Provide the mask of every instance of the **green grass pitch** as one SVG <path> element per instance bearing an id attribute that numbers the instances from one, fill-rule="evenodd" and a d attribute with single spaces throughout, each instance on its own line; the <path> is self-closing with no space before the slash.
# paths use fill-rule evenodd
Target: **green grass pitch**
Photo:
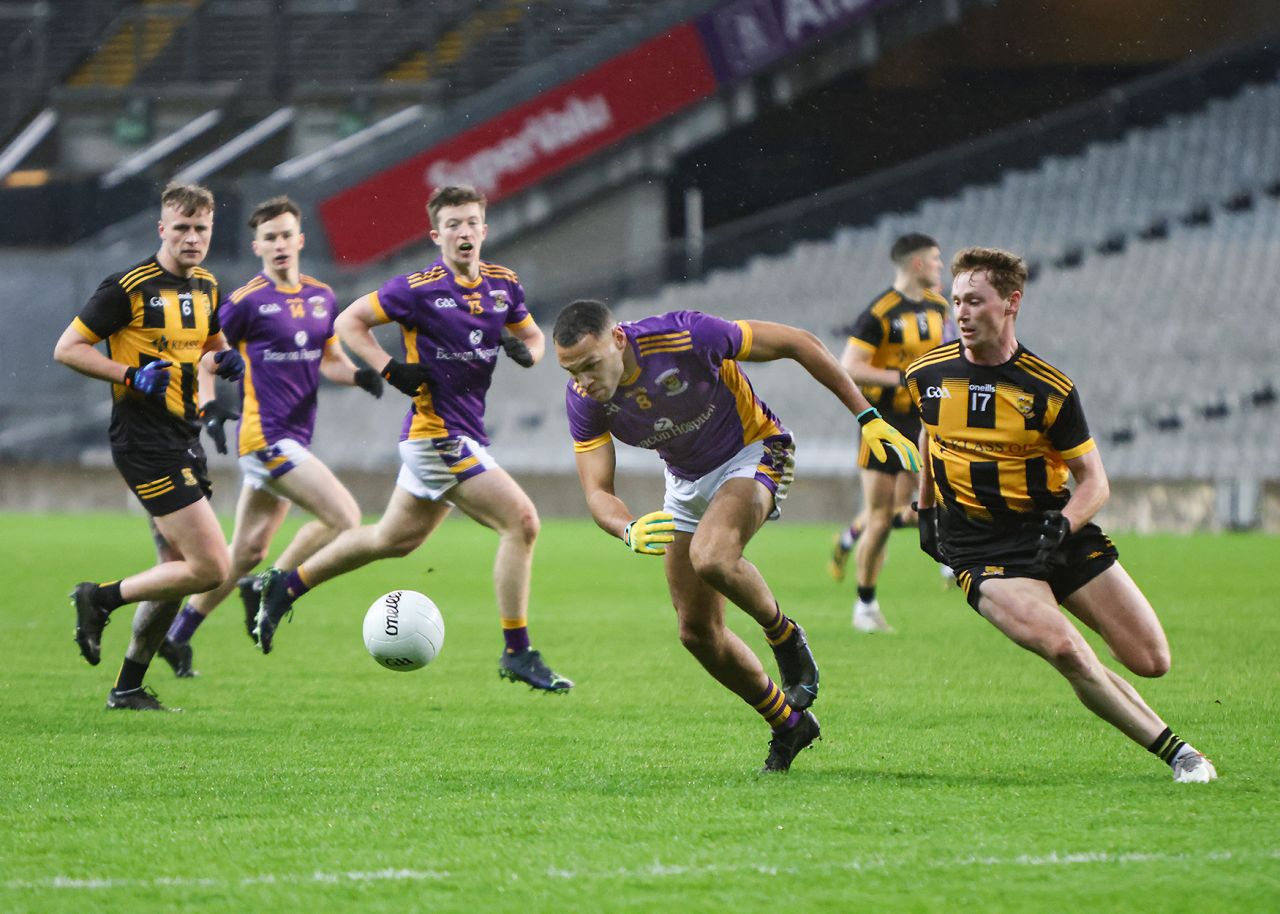
<path id="1" fill-rule="evenodd" d="M 1125 564 L 1158 608 L 1173 646 L 1172 673 L 1137 687 L 1177 731 L 1216 759 L 1221 779 L 1212 785 L 1174 785 L 1166 767 L 1086 712 L 1047 664 L 1007 642 L 940 582 L 909 530 L 894 534 L 880 600 L 898 635 L 857 637 L 848 624 L 852 585 L 835 586 L 823 572 L 830 529 L 784 522 L 765 529 L 749 549 L 789 612 L 806 626 L 822 670 L 822 741 L 799 757 L 789 776 L 757 776 L 769 736 L 752 710 L 716 685 L 679 646 L 659 561 L 632 555 L 584 521 L 547 521 L 537 551 L 531 617 L 533 643 L 578 686 L 569 696 L 540 695 L 497 678 L 500 642 L 490 580 L 493 534 L 455 518 L 412 558 L 378 563 L 317 589 L 279 631 L 271 657 L 251 649 L 234 596 L 196 637 L 197 680 L 176 681 L 160 660 L 147 681 L 183 714 L 106 713 L 102 705 L 127 637 L 129 609 L 105 631 L 103 666 L 91 669 L 77 656 L 66 594 L 77 580 L 115 576 L 150 562 L 149 536 L 139 516 L 0 516 L 6 574 L 0 609 L 4 703 L 0 703 L 0 910 L 8 912 L 273 911 L 591 912 L 906 911 L 1263 911 L 1280 909 L 1280 790 L 1277 786 L 1280 614 L 1276 610 L 1278 540 L 1259 536 L 1117 538 Z M 364 610 L 378 594 L 399 587 L 423 590 L 440 604 L 448 626 L 444 652 L 429 669 L 405 675 L 380 669 L 365 653 L 359 633 Z M 732 608 L 731 625 L 767 656 L 760 632 Z"/>

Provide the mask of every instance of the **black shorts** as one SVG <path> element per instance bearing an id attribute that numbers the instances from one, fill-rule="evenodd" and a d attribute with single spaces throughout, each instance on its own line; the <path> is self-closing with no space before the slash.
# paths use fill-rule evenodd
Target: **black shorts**
<path id="1" fill-rule="evenodd" d="M 212 487 L 207 471 L 207 463 L 202 447 L 197 443 L 185 450 L 148 453 L 136 448 L 126 451 L 113 448 L 112 455 L 115 466 L 149 515 L 160 517 L 173 513 L 202 499 L 211 497 Z"/>
<path id="2" fill-rule="evenodd" d="M 858 467 L 894 475 L 903 472 L 911 472 L 902 465 L 892 450 L 886 449 L 886 461 L 881 461 L 876 458 L 866 442 L 862 439 L 859 450 Z M 914 445 L 918 446 L 921 424 L 919 416 L 913 412 L 908 414 L 887 413 L 882 416 L 889 424 L 901 433 Z"/>
<path id="3" fill-rule="evenodd" d="M 983 581 L 1000 578 L 1030 578 L 1047 581 L 1056 600 L 1060 603 L 1118 561 L 1118 550 L 1097 525 L 1090 523 L 1068 536 L 1051 560 L 1049 570 L 1036 569 L 1033 565 L 1038 546 L 1039 535 L 1036 522 L 1019 527 L 980 528 L 972 523 L 948 521 L 945 514 L 940 519 L 940 540 L 944 553 L 970 605 L 977 611 Z"/>

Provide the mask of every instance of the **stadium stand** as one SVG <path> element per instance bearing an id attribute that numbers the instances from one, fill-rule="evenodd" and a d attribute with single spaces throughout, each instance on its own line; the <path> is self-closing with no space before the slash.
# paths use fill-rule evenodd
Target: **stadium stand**
<path id="1" fill-rule="evenodd" d="M 1091 145 L 1079 155 L 1048 158 L 1036 169 L 1006 173 L 997 185 L 965 188 L 954 198 L 928 200 L 912 212 L 887 214 L 868 227 L 841 230 L 825 242 L 802 242 L 781 256 L 753 258 L 744 268 L 714 272 L 703 282 L 668 285 L 656 296 L 620 301 L 615 310 L 624 319 L 686 307 L 740 318 L 777 319 L 809 327 L 839 346 L 833 323 L 848 320 L 887 283 L 886 253 L 894 237 L 915 229 L 938 236 L 947 252 L 967 243 L 1006 246 L 1041 262 L 1020 323 L 1032 349 L 1077 377 L 1114 474 L 1206 479 L 1226 473 L 1274 476 L 1280 426 L 1256 421 L 1270 403 L 1252 401 L 1278 381 L 1274 357 L 1280 333 L 1269 291 L 1280 283 L 1280 83 L 1251 86 L 1195 112 L 1173 115 L 1164 125 L 1133 130 L 1118 141 Z M 749 369 L 764 396 L 800 435 L 804 464 L 823 473 L 847 470 L 851 433 L 837 421 L 838 409 L 794 366 L 758 365 Z M 553 463 L 553 455 L 534 453 L 543 446 L 564 450 L 565 425 L 556 392 L 564 380 L 544 372 L 518 381 L 523 396 L 497 394 L 491 412 L 497 437 L 516 430 L 524 445 L 513 461 L 540 467 Z M 1258 445 L 1224 463 L 1223 444 L 1246 432 Z M 1227 416 L 1205 417 L 1215 405 L 1226 407 Z"/>

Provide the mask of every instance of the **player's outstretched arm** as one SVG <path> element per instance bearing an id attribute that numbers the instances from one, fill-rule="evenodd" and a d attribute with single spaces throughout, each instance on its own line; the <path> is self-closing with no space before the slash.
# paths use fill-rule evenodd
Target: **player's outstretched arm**
<path id="1" fill-rule="evenodd" d="M 788 325 L 759 321 L 747 321 L 752 333 L 750 349 L 742 358 L 747 361 L 761 362 L 789 358 L 801 364 L 812 376 L 835 394 L 862 426 L 862 437 L 878 460 L 886 460 L 886 447 L 896 451 L 903 466 L 912 471 L 919 470 L 920 458 L 916 446 L 882 419 L 855 384 L 846 370 L 815 335 L 808 331 Z"/>
<path id="2" fill-rule="evenodd" d="M 618 538 L 630 549 L 639 554 L 661 556 L 674 537 L 674 523 L 670 515 L 662 511 L 651 512 L 635 519 L 623 501 L 614 494 L 616 459 L 614 444 L 610 441 L 601 446 L 575 455 L 580 480 L 592 517 L 600 528 Z"/>

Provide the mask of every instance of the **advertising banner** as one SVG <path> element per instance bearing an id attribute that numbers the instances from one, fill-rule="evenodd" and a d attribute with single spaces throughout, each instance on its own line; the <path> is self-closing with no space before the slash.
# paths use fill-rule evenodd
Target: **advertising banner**
<path id="1" fill-rule="evenodd" d="M 717 82 L 696 28 L 687 22 L 610 60 L 595 69 L 328 197 L 318 207 L 335 259 L 356 266 L 390 254 L 425 237 L 430 228 L 425 206 L 432 189 L 447 184 L 474 183 L 492 202 L 511 195 L 663 119 L 714 92 Z"/>

